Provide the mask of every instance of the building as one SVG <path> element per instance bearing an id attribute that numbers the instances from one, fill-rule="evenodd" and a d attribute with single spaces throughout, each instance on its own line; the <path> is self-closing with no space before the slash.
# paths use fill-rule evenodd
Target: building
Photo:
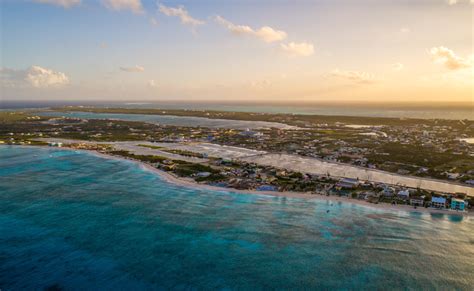
<path id="1" fill-rule="evenodd" d="M 470 179 L 472 180 L 466 180 L 465 183 L 470 185 L 474 185 L 474 180 Z"/>
<path id="2" fill-rule="evenodd" d="M 451 209 L 454 210 L 464 211 L 466 206 L 465 204 L 466 204 L 464 200 L 455 198 L 452 198 L 451 201 Z"/>
<path id="3" fill-rule="evenodd" d="M 357 188 L 360 182 L 356 179 L 346 178 L 342 178 L 336 185 L 336 187 L 343 189 L 352 189 Z"/>
<path id="4" fill-rule="evenodd" d="M 383 190 L 382 189 L 381 194 L 385 197 L 390 197 L 394 196 L 395 192 L 395 189 L 393 187 L 385 186 Z"/>
<path id="5" fill-rule="evenodd" d="M 431 207 L 436 208 L 445 208 L 446 206 L 446 198 L 442 197 L 432 197 L 431 203 Z"/>
<path id="6" fill-rule="evenodd" d="M 54 147 L 62 147 L 63 145 L 63 143 L 59 142 L 51 142 L 50 141 L 49 146 Z"/>
<path id="7" fill-rule="evenodd" d="M 424 197 L 413 197 L 411 198 L 410 199 L 410 205 L 415 206 L 423 206 L 424 204 Z"/>
<path id="8" fill-rule="evenodd" d="M 402 199 L 407 200 L 409 199 L 410 193 L 408 189 L 404 190 L 400 190 L 397 194 L 398 197 Z"/>

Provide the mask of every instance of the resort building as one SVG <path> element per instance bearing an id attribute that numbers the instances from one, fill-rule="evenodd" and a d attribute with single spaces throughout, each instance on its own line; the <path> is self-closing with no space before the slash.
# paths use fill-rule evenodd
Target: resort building
<path id="1" fill-rule="evenodd" d="M 452 198 L 451 201 L 451 209 L 454 210 L 464 211 L 466 206 L 465 204 L 466 204 L 464 200 L 455 198 Z"/>
<path id="2" fill-rule="evenodd" d="M 410 199 L 410 205 L 415 206 L 423 206 L 424 204 L 424 197 L 413 197 L 411 198 Z"/>
<path id="3" fill-rule="evenodd" d="M 446 198 L 442 197 L 432 197 L 431 203 L 431 207 L 436 208 L 445 208 L 446 206 Z"/>

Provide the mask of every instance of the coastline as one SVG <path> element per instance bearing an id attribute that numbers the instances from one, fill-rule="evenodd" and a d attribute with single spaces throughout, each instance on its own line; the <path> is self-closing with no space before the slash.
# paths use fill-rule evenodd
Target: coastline
<path id="1" fill-rule="evenodd" d="M 190 179 L 178 177 L 168 172 L 163 171 L 143 162 L 136 160 L 107 154 L 92 150 L 82 150 L 64 147 L 55 147 L 54 150 L 63 150 L 83 152 L 102 158 L 111 160 L 132 162 L 139 166 L 143 169 L 159 176 L 166 182 L 181 187 L 221 192 L 229 192 L 238 194 L 253 195 L 260 195 L 278 197 L 283 197 L 305 199 L 316 199 L 324 201 L 338 202 L 354 204 L 360 206 L 387 211 L 397 211 L 417 213 L 423 213 L 464 216 L 473 216 L 473 212 L 459 212 L 446 209 L 441 210 L 437 209 L 421 207 L 415 208 L 409 205 L 393 205 L 386 203 L 380 203 L 376 204 L 357 199 L 353 199 L 348 197 L 329 196 L 321 194 L 312 194 L 300 192 L 293 192 L 287 191 L 283 192 L 273 191 L 242 190 L 231 188 L 227 188 L 198 183 Z M 14 145 L 12 146 L 33 147 L 50 148 L 48 146 Z"/>
<path id="2" fill-rule="evenodd" d="M 202 184 L 190 179 L 178 177 L 168 172 L 163 171 L 141 161 L 110 155 L 89 150 L 80 150 L 103 158 L 121 161 L 127 161 L 135 163 L 144 169 L 160 176 L 165 182 L 173 184 L 180 187 L 199 189 L 203 190 L 227 192 L 249 195 L 258 195 L 293 198 L 306 199 L 316 199 L 326 201 L 348 203 L 371 208 L 388 211 L 398 211 L 420 213 L 441 214 L 448 215 L 473 216 L 472 212 L 459 212 L 446 209 L 441 210 L 432 208 L 418 207 L 416 209 L 409 205 L 393 205 L 386 203 L 380 203 L 376 204 L 367 202 L 364 200 L 354 199 L 347 197 L 329 196 L 321 194 L 312 194 L 300 192 L 296 192 L 284 191 L 286 192 L 270 191 L 244 190 L 231 188 L 227 188 Z M 74 150 L 76 149 L 62 148 L 68 150 Z"/>

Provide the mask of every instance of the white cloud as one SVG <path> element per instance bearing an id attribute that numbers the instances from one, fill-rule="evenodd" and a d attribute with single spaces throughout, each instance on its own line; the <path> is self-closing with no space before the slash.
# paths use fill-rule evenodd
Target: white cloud
<path id="1" fill-rule="evenodd" d="M 348 80 L 356 83 L 365 84 L 375 83 L 377 81 L 376 77 L 372 74 L 364 72 L 354 71 L 347 71 L 336 69 L 330 73 L 331 78 L 332 77 Z"/>
<path id="2" fill-rule="evenodd" d="M 305 42 L 299 43 L 291 42 L 287 44 L 281 43 L 280 46 L 281 50 L 290 56 L 294 57 L 298 56 L 302 56 L 306 57 L 307 56 L 311 56 L 314 52 L 314 48 L 313 44 Z"/>
<path id="3" fill-rule="evenodd" d="M 50 69 L 45 68 L 38 66 L 32 66 L 27 69 L 23 70 L 19 70 L 8 68 L 0 68 L 0 85 L 7 87 L 27 87 L 29 86 L 37 88 L 42 88 L 61 87 L 65 85 L 69 84 L 69 78 L 65 74 L 61 72 L 57 72 Z"/>
<path id="4" fill-rule="evenodd" d="M 27 72 L 26 77 L 26 81 L 30 83 L 34 87 L 38 88 L 57 87 L 69 84 L 69 79 L 65 74 L 61 72 L 57 72 L 50 69 L 43 68 L 39 66 L 31 66 Z"/>
<path id="5" fill-rule="evenodd" d="M 143 72 L 145 70 L 144 67 L 136 65 L 137 66 L 129 67 L 120 67 L 120 70 L 127 72 Z"/>
<path id="6" fill-rule="evenodd" d="M 205 23 L 204 21 L 194 18 L 193 17 L 189 15 L 188 11 L 182 6 L 181 5 L 175 8 L 173 7 L 168 7 L 162 4 L 159 4 L 159 11 L 165 15 L 167 16 L 180 18 L 181 23 L 185 25 L 197 26 Z"/>
<path id="7" fill-rule="evenodd" d="M 400 32 L 403 33 L 410 33 L 411 31 L 411 29 L 407 27 L 402 27 L 401 29 L 400 27 Z"/>
<path id="8" fill-rule="evenodd" d="M 233 33 L 237 35 L 250 35 L 258 38 L 266 42 L 272 42 L 284 40 L 287 36 L 286 32 L 280 30 L 276 30 L 268 26 L 264 26 L 258 29 L 254 29 L 249 26 L 245 25 L 236 25 L 220 16 L 215 16 L 215 21 L 226 28 Z"/>
<path id="9" fill-rule="evenodd" d="M 445 47 L 441 46 L 439 47 L 435 47 L 431 48 L 429 52 L 434 62 L 442 64 L 447 68 L 451 70 L 455 70 L 472 67 L 472 60 L 468 60 L 460 57 L 456 55 L 453 51 Z"/>
<path id="10" fill-rule="evenodd" d="M 103 5 L 107 8 L 113 10 L 121 11 L 122 10 L 129 10 L 135 13 L 143 13 L 143 7 L 141 1 L 142 0 L 102 0 Z"/>
<path id="11" fill-rule="evenodd" d="M 81 0 L 32 0 L 35 2 L 45 4 L 50 4 L 65 7 L 63 8 L 67 8 L 80 4 L 81 2 Z"/>
<path id="12" fill-rule="evenodd" d="M 392 69 L 395 71 L 400 71 L 404 69 L 404 65 L 400 63 L 394 63 L 396 64 L 392 64 Z"/>

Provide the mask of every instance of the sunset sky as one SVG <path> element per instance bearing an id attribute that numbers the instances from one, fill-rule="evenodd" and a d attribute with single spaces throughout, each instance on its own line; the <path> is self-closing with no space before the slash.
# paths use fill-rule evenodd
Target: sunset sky
<path id="1" fill-rule="evenodd" d="M 396 0 L 252 1 L 248 0 L 210 1 L 86 0 L 2 0 L 1 5 L 1 100 L 186 100 L 251 101 L 370 101 L 473 102 L 474 75 L 473 28 L 474 0 Z"/>

